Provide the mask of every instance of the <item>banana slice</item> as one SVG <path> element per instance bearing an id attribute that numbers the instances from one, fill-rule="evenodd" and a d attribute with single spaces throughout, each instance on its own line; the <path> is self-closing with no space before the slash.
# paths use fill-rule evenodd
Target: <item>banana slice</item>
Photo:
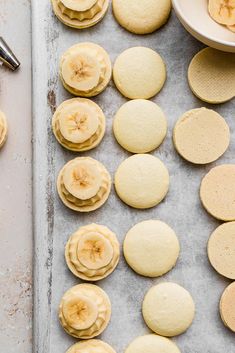
<path id="1" fill-rule="evenodd" d="M 68 91 L 77 96 L 90 97 L 97 95 L 105 89 L 111 78 L 111 63 L 108 55 L 102 47 L 92 43 L 81 43 L 72 47 L 62 56 L 60 64 L 60 75 L 63 85 Z"/>
<path id="2" fill-rule="evenodd" d="M 87 157 L 80 157 L 68 162 L 62 169 L 58 177 L 57 184 L 58 194 L 65 205 L 74 210 L 81 212 L 88 212 L 96 209 L 102 206 L 106 201 L 110 193 L 111 185 L 111 177 L 103 165 L 94 159 Z"/>
<path id="3" fill-rule="evenodd" d="M 91 161 L 86 159 L 81 161 L 72 163 L 68 166 L 64 172 L 63 179 L 65 187 L 71 194 L 77 198 L 82 200 L 86 200 L 91 198 L 95 196 L 98 192 L 101 186 L 102 181 L 102 177 L 98 169 L 95 164 Z"/>
<path id="4" fill-rule="evenodd" d="M 81 29 L 90 27 L 100 22 L 105 15 L 108 9 L 109 4 L 109 0 L 52 0 L 53 9 L 58 19 L 66 25 L 76 28 Z"/>
<path id="5" fill-rule="evenodd" d="M 80 12 L 89 10 L 92 7 L 97 3 L 97 0 L 79 0 L 81 1 L 73 0 L 60 0 L 63 5 L 68 8 L 72 10 Z"/>
<path id="6" fill-rule="evenodd" d="M 106 293 L 100 287 L 90 284 L 81 284 L 71 288 L 65 293 L 61 301 L 59 309 L 59 318 L 61 324 L 67 333 L 77 338 L 86 339 L 92 338 L 97 336 L 103 332 L 109 323 L 111 314 L 111 303 Z"/>
<path id="7" fill-rule="evenodd" d="M 80 228 L 72 235 L 67 243 L 65 251 L 65 256 L 68 267 L 74 275 L 84 280 L 93 281 L 97 281 L 103 279 L 113 272 L 119 262 L 120 254 L 120 247 L 116 235 L 104 226 L 96 224 L 91 224 Z"/>
<path id="8" fill-rule="evenodd" d="M 111 353 L 116 353 L 112 347 L 106 343 L 100 340 L 93 339 L 91 340 L 79 342 L 75 344 L 71 347 L 69 349 L 66 353 Z"/>
<path id="9" fill-rule="evenodd" d="M 108 240 L 103 236 L 98 233 L 92 232 L 84 235 L 82 239 L 79 241 L 77 249 L 78 256 L 80 261 L 84 266 L 93 270 L 99 269 L 108 265 L 111 261 L 113 257 L 113 250 L 112 246 Z"/>
<path id="10" fill-rule="evenodd" d="M 97 87 L 100 79 L 101 73 L 101 66 L 97 58 L 92 55 L 88 51 L 88 53 L 80 51 L 82 52 L 72 54 L 66 57 L 63 63 L 62 68 L 62 74 L 63 78 L 68 85 L 73 88 L 79 91 L 84 92 L 88 92 Z"/>
<path id="11" fill-rule="evenodd" d="M 76 106 L 67 107 L 61 115 L 60 118 L 60 130 L 64 138 L 76 144 L 82 143 L 89 139 L 97 130 L 99 126 L 99 119 L 90 108 L 84 105 L 81 105 L 79 111 L 77 110 Z"/>
<path id="12" fill-rule="evenodd" d="M 235 24 L 235 0 L 209 0 L 209 12 L 212 18 L 217 22 L 221 24 L 228 25 L 230 26 Z"/>
<path id="13" fill-rule="evenodd" d="M 0 111 L 0 148 L 3 147 L 3 146 L 5 143 L 6 142 L 8 129 L 7 122 L 6 118 L 3 112 Z"/>
<path id="14" fill-rule="evenodd" d="M 72 296 L 65 301 L 63 307 L 63 313 L 64 317 L 68 324 L 68 325 L 76 330 L 84 330 L 90 328 L 95 322 L 97 318 L 98 314 L 98 309 L 96 305 L 91 301 L 91 299 L 83 295 L 77 295 L 76 297 Z"/>
<path id="15" fill-rule="evenodd" d="M 96 147 L 102 140 L 105 132 L 106 124 L 104 113 L 97 104 L 90 100 L 82 98 L 73 98 L 75 99 L 70 99 L 64 102 L 59 106 L 54 114 L 52 121 L 52 126 L 54 134 L 59 143 L 67 149 L 79 152 L 86 151 Z"/>

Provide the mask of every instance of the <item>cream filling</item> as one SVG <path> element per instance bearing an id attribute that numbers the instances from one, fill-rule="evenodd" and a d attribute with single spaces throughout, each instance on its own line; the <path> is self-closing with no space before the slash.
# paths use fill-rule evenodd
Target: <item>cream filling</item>
<path id="1" fill-rule="evenodd" d="M 105 301 L 103 297 L 92 291 L 88 291 L 82 290 L 85 292 L 80 294 L 82 294 L 88 296 L 91 301 L 96 305 L 98 313 L 97 318 L 95 322 L 92 326 L 87 329 L 83 330 L 77 330 L 69 326 L 63 314 L 63 307 L 65 301 L 66 303 L 66 295 L 65 296 L 62 301 L 60 308 L 60 319 L 63 326 L 66 331 L 73 335 L 77 337 L 89 337 L 99 332 L 102 327 L 105 323 L 108 315 L 108 309 Z M 70 298 L 71 294 L 71 293 L 66 294 L 68 295 Z M 76 293 L 73 294 L 76 295 Z M 81 291 L 80 289 L 79 292 Z"/>
<path id="2" fill-rule="evenodd" d="M 87 227 L 80 230 L 79 233 L 76 233 L 70 238 L 68 247 L 68 251 L 69 259 L 74 267 L 78 274 L 80 273 L 90 278 L 100 276 L 102 276 L 109 271 L 114 268 L 118 260 L 119 256 L 119 246 L 115 240 L 116 239 L 113 239 L 111 235 L 102 231 L 102 233 L 100 228 L 93 228 L 93 226 L 89 227 Z M 96 231 L 96 232 L 101 234 L 107 239 L 108 239 L 112 246 L 114 251 L 113 252 L 113 256 L 109 264 L 96 270 L 92 270 L 87 267 L 84 266 L 79 260 L 79 255 L 77 251 L 79 241 L 83 235 L 87 233 L 88 232 L 93 232 L 91 231 Z"/>
<path id="3" fill-rule="evenodd" d="M 80 95 L 82 96 L 85 92 L 85 94 L 89 94 L 91 92 L 95 91 L 100 84 L 104 81 L 107 68 L 106 67 L 105 59 L 104 59 L 103 55 L 96 50 L 92 48 L 87 48 L 87 49 L 92 55 L 96 57 L 100 64 L 100 75 L 99 80 L 96 86 L 89 90 L 85 91 L 81 91 L 67 84 L 62 75 L 61 76 L 64 86 L 70 91 L 75 92 L 78 96 Z M 61 67 L 63 67 L 63 62 L 64 64 L 65 56 L 63 60 L 62 59 Z M 66 56 L 70 54 L 67 51 Z M 71 49 L 71 53 L 73 50 L 75 49 Z"/>
<path id="4" fill-rule="evenodd" d="M 76 11 L 68 8 L 59 0 L 58 2 L 58 6 L 60 10 L 64 15 L 68 16 L 71 20 L 76 19 L 82 22 L 82 21 L 91 19 L 95 17 L 98 13 L 102 11 L 104 3 L 105 0 L 97 0 L 95 4 L 89 10 L 83 11 Z"/>
<path id="5" fill-rule="evenodd" d="M 55 123 L 55 129 L 56 135 L 58 139 L 63 145 L 73 149 L 80 150 L 87 148 L 93 145 L 99 138 L 102 132 L 102 123 L 101 118 L 99 115 L 99 120 L 100 122 L 97 131 L 87 140 L 82 143 L 74 143 L 66 139 L 65 138 L 62 134 L 60 130 L 60 126 L 59 117 L 57 117 L 57 119 Z"/>
<path id="6" fill-rule="evenodd" d="M 68 202 L 77 207 L 81 207 L 92 206 L 103 199 L 104 195 L 107 193 L 109 186 L 109 179 L 105 170 L 103 170 L 99 167 L 101 175 L 102 175 L 102 181 L 101 186 L 98 192 L 95 196 L 91 198 L 86 200 L 82 200 L 77 198 L 70 193 L 66 188 L 63 182 L 63 175 L 62 173 L 61 182 L 61 191 L 64 197 L 67 201 Z"/>

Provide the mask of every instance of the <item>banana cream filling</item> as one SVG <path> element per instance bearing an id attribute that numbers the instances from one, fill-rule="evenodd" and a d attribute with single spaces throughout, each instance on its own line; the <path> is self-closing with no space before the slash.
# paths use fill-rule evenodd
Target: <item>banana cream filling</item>
<path id="1" fill-rule="evenodd" d="M 102 11 L 104 3 L 105 0 L 90 0 L 82 1 L 66 0 L 58 0 L 58 6 L 60 10 L 63 14 L 67 16 L 71 19 L 76 19 L 82 22 L 82 21 L 91 19 L 95 17 L 98 13 Z"/>
<path id="2" fill-rule="evenodd" d="M 73 47 L 66 52 L 62 58 L 61 65 L 61 77 L 64 84 L 69 90 L 74 92 L 78 95 L 87 94 L 95 91 L 98 86 L 104 81 L 106 72 L 106 66 L 105 59 L 101 52 L 100 52 L 94 48 L 83 46 L 78 45 L 78 46 Z"/>
<path id="3" fill-rule="evenodd" d="M 72 102 L 66 106 L 63 106 L 55 115 L 54 129 L 57 138 L 61 144 L 71 149 L 82 150 L 91 146 L 99 139 L 103 132 L 104 119 L 98 110 L 91 106 L 88 106 L 88 103 Z"/>
<path id="4" fill-rule="evenodd" d="M 107 274 L 111 273 L 117 265 L 119 258 L 119 244 L 115 235 L 106 227 L 95 224 L 91 224 L 80 228 L 76 233 L 72 235 L 68 242 L 66 249 L 67 261 L 69 261 L 68 265 L 72 265 L 73 272 L 78 276 L 84 275 L 92 280 L 92 278 L 104 277 Z"/>
<path id="5" fill-rule="evenodd" d="M 61 301 L 60 308 L 59 317 L 62 325 L 67 332 L 73 336 L 78 337 L 84 338 L 89 337 L 93 337 L 99 334 L 109 319 L 110 314 L 109 307 L 107 300 L 100 289 L 99 290 L 94 290 L 91 285 L 79 285 L 70 289 L 64 296 Z"/>
<path id="6" fill-rule="evenodd" d="M 2 112 L 0 110 L 0 147 L 3 147 L 1 146 L 5 143 L 7 136 L 7 126 L 6 119 Z"/>
<path id="7" fill-rule="evenodd" d="M 92 160 L 92 159 L 84 157 L 85 158 L 79 158 L 72 161 L 67 165 L 65 167 L 61 177 L 61 191 L 65 199 L 70 203 L 76 206 L 80 207 L 87 206 L 91 206 L 102 200 L 104 196 L 107 192 L 109 188 L 109 177 L 105 169 L 97 163 Z"/>

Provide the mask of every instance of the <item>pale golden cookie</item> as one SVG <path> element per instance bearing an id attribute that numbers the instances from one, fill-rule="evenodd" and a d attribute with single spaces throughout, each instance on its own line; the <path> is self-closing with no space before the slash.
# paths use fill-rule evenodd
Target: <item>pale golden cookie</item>
<path id="1" fill-rule="evenodd" d="M 197 164 L 205 164 L 213 162 L 222 156 L 228 148 L 230 141 L 230 130 L 225 120 L 215 111 L 204 108 L 200 108 L 198 109 L 194 109 L 187 112 L 178 120 L 174 128 L 173 139 L 175 147 L 178 153 L 189 162 Z"/>
<path id="2" fill-rule="evenodd" d="M 110 175 L 106 169 L 101 163 L 94 159 L 89 157 L 78 157 L 68 162 L 62 169 L 59 174 L 57 181 L 57 188 L 59 196 L 64 204 L 71 209 L 80 212 L 86 212 L 93 211 L 99 208 L 107 201 L 111 188 L 111 179 Z"/>
<path id="3" fill-rule="evenodd" d="M 140 1 L 132 0 L 113 0 L 113 10 L 115 17 L 121 26 L 131 32 L 138 34 L 145 34 L 152 33 L 166 23 L 171 11 L 171 0 L 144 0 Z"/>
<path id="4" fill-rule="evenodd" d="M 188 71 L 188 77 L 190 88 L 197 97 L 206 102 L 216 104 L 225 102 L 231 99 L 235 96 L 235 55 L 231 53 L 227 53 L 210 48 L 205 48 L 195 55 L 190 64 Z"/>
<path id="5" fill-rule="evenodd" d="M 169 188 L 169 174 L 167 169 L 163 163 L 157 158 L 151 155 L 145 154 L 138 154 L 124 160 L 117 169 L 115 176 L 115 185 L 116 191 L 121 200 L 131 207 L 141 209 L 145 209 L 153 207 L 160 203 L 165 197 Z"/>
<path id="6" fill-rule="evenodd" d="M 126 353 L 180 353 L 180 351 L 176 344 L 171 340 L 165 337 L 162 337 L 154 334 L 151 334 L 147 335 L 138 337 L 132 342 L 130 344 L 127 348 L 125 352 Z"/>
<path id="7" fill-rule="evenodd" d="M 152 49 L 144 47 L 134 47 L 126 50 L 116 59 L 113 70 L 113 79 L 118 90 L 126 97 L 132 99 L 148 99 L 156 95 L 162 88 L 166 79 L 166 67 L 160 55 Z"/>
<path id="8" fill-rule="evenodd" d="M 203 205 L 209 214 L 220 220 L 227 221 L 231 221 L 235 220 L 235 165 L 231 164 L 226 165 L 221 165 L 211 169 L 209 173 L 204 177 L 201 184 L 200 193 L 200 197 Z"/>
<path id="9" fill-rule="evenodd" d="M 180 248 L 178 239 L 174 231 L 165 223 L 158 220 L 148 220 L 137 224 L 129 230 L 125 238 L 123 249 L 125 258 L 130 267 L 136 272 L 141 275 L 149 277 L 158 277 L 170 271 L 175 265 L 179 255 Z"/>
<path id="10" fill-rule="evenodd" d="M 235 222 L 229 222 L 221 225 L 213 232 L 209 240 L 208 245 L 208 256 L 211 264 L 217 272 L 226 277 L 235 280 L 235 248 L 234 243 L 235 245 Z"/>
<path id="11" fill-rule="evenodd" d="M 68 49 L 62 56 L 60 62 L 60 77 L 65 89 L 76 96 L 87 97 L 92 97 L 97 95 L 103 91 L 107 86 L 111 78 L 112 71 L 110 58 L 106 51 L 100 46 L 93 43 L 88 42 L 77 44 Z"/>
<path id="12" fill-rule="evenodd" d="M 8 127 L 6 118 L 3 112 L 0 111 L 0 149 L 4 145 L 7 139 Z"/>
<path id="13" fill-rule="evenodd" d="M 108 9 L 109 4 L 109 0 L 65 0 L 52 0 L 53 10 L 58 19 L 66 25 L 75 28 L 80 29 L 87 28 L 93 26 L 102 20 L 106 13 Z"/>
<path id="14" fill-rule="evenodd" d="M 59 307 L 59 317 L 61 325 L 68 334 L 74 337 L 82 339 L 89 339 L 100 335 L 106 328 L 110 320 L 111 314 L 111 304 L 108 296 L 100 287 L 90 284 L 81 284 L 73 287 L 64 294 Z"/>
<path id="15" fill-rule="evenodd" d="M 175 283 L 163 282 L 151 288 L 147 293 L 144 299 L 142 310 L 144 319 L 148 327 L 156 333 L 163 336 L 171 337 L 182 334 L 184 332 L 189 328 L 193 321 L 195 313 L 195 304 L 190 294 L 187 290 Z"/>
<path id="16" fill-rule="evenodd" d="M 108 344 L 103 341 L 94 339 L 90 339 L 92 340 L 78 342 L 68 349 L 66 353 L 111 353 L 116 353 L 112 347 Z"/>
<path id="17" fill-rule="evenodd" d="M 209 4 L 208 6 L 209 12 L 212 18 L 217 22 L 221 24 L 228 25 L 234 25 L 235 23 L 235 0 L 209 0 Z"/>
<path id="18" fill-rule="evenodd" d="M 235 332 L 235 282 L 234 282 L 228 286 L 225 290 L 221 298 L 220 303 L 220 312 L 221 318 L 226 327 L 228 327 L 231 331 Z"/>
<path id="19" fill-rule="evenodd" d="M 115 269 L 119 261 L 120 254 L 119 243 L 115 234 L 106 227 L 98 224 L 89 224 L 89 225 L 81 227 L 72 235 L 67 243 L 65 253 L 66 261 L 69 268 L 74 275 L 84 280 L 91 281 L 98 281 L 110 275 Z"/>
<path id="20" fill-rule="evenodd" d="M 119 144 L 128 151 L 134 153 L 144 153 L 152 151 L 162 143 L 167 133 L 167 120 L 161 108 L 157 105 L 149 100 L 137 99 L 138 100 L 133 100 L 126 103 L 120 108 L 116 114 L 113 125 L 114 134 Z"/>
<path id="21" fill-rule="evenodd" d="M 62 146 L 73 151 L 80 152 L 90 150 L 96 147 L 101 141 L 105 133 L 106 121 L 103 112 L 98 105 L 89 99 L 81 98 L 73 98 L 65 101 L 59 106 L 54 114 L 52 121 L 52 126 L 55 137 Z"/>

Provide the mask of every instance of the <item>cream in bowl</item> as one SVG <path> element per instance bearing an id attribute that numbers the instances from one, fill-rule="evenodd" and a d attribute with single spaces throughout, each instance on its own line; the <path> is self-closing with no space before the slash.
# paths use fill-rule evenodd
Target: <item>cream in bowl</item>
<path id="1" fill-rule="evenodd" d="M 197 39 L 207 45 L 217 49 L 229 52 L 235 52 L 235 33 L 226 26 L 226 19 L 223 24 L 216 22 L 222 17 L 233 18 L 233 10 L 235 14 L 235 0 L 214 0 L 217 5 L 221 3 L 221 8 L 211 6 L 211 2 L 208 0 L 198 0 L 194 1 L 184 0 L 173 0 L 173 4 L 177 17 L 188 32 Z M 227 3 L 229 7 L 224 7 Z"/>

